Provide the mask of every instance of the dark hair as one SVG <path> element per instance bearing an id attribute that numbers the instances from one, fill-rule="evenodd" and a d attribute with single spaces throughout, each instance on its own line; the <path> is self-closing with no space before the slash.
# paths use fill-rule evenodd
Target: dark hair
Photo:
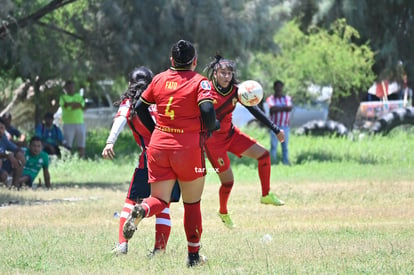
<path id="1" fill-rule="evenodd" d="M 10 119 L 11 121 L 12 116 L 10 112 L 7 112 L 3 114 L 2 117 L 4 119 Z"/>
<path id="2" fill-rule="evenodd" d="M 0 124 L 4 124 L 2 125 L 6 126 L 6 124 L 3 118 L 1 116 L 0 118 Z"/>
<path id="3" fill-rule="evenodd" d="M 273 87 L 274 87 L 279 84 L 280 84 L 283 88 L 284 84 L 282 81 L 278 80 L 274 81 Z"/>
<path id="4" fill-rule="evenodd" d="M 64 86 L 63 87 L 65 88 L 71 85 L 74 85 L 74 82 L 71 80 L 66 80 Z"/>
<path id="5" fill-rule="evenodd" d="M 216 81 L 213 77 L 215 71 L 216 73 L 218 69 L 226 69 L 224 68 L 230 69 L 233 73 L 233 75 L 229 85 L 228 89 L 231 89 L 233 85 L 239 83 L 240 81 L 236 79 L 236 65 L 234 61 L 232 60 L 226 59 L 221 56 L 222 55 L 216 54 L 216 55 L 212 61 L 206 65 L 204 71 L 207 71 L 207 76 L 213 83 L 216 89 L 217 88 L 221 90 L 222 90 L 222 87 L 219 87 L 218 83 L 216 83 Z"/>
<path id="6" fill-rule="evenodd" d="M 44 119 L 51 118 L 53 119 L 54 118 L 53 113 L 49 112 L 48 112 L 44 115 Z"/>
<path id="7" fill-rule="evenodd" d="M 30 146 L 33 142 L 37 141 L 42 142 L 42 139 L 38 136 L 33 136 L 30 140 L 29 144 Z"/>
<path id="8" fill-rule="evenodd" d="M 115 106 L 119 106 L 124 99 L 131 99 L 131 106 L 135 106 L 136 103 L 140 97 L 143 91 L 145 90 L 152 80 L 153 76 L 153 72 L 147 67 L 142 66 L 133 69 L 128 75 L 129 84 L 127 90 L 121 95 L 119 100 L 113 103 Z M 135 113 L 134 108 L 132 108 L 130 114 L 131 119 Z"/>
<path id="9" fill-rule="evenodd" d="M 189 66 L 194 60 L 196 56 L 196 52 L 194 47 L 191 42 L 184 40 L 180 40 L 172 46 L 171 51 L 171 55 L 174 61 L 174 67 L 179 68 L 181 68 Z"/>

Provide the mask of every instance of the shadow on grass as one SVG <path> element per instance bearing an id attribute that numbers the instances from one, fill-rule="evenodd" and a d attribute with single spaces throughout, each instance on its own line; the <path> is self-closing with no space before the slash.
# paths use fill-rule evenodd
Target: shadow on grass
<path id="1" fill-rule="evenodd" d="M 342 155 L 338 155 L 326 152 L 314 151 L 305 151 L 296 156 L 293 164 L 298 165 L 304 164 L 308 162 L 355 162 L 361 164 L 370 164 L 370 165 L 379 163 L 375 156 L 362 156 Z M 253 159 L 246 157 L 239 158 L 232 154 L 228 154 L 231 161 L 232 166 L 239 165 L 252 166 L 257 167 L 257 161 Z M 281 158 L 281 154 L 278 154 L 278 159 L 280 163 Z"/>
<path id="2" fill-rule="evenodd" d="M 15 190 L 8 193 L 0 192 L 0 207 L 3 207 L 15 205 L 33 205 L 55 203 L 70 202 L 84 200 L 77 197 L 75 193 L 77 189 L 86 189 L 90 190 L 95 189 L 103 189 L 117 191 L 125 191 L 128 189 L 129 183 L 112 183 L 92 182 L 86 183 L 74 182 L 70 183 L 66 182 L 63 183 L 59 182 L 54 182 L 52 186 L 52 190 L 48 191 L 43 187 L 45 186 L 39 187 L 36 191 L 29 188 L 23 188 L 19 191 Z M 39 191 L 52 192 L 55 190 L 63 190 L 68 189 L 68 198 L 63 198 L 46 200 L 42 200 L 34 198 L 28 198 L 27 195 L 29 191 L 34 193 Z M 6 187 L 0 187 L 0 191 L 2 189 L 6 190 Z"/>
<path id="3" fill-rule="evenodd" d="M 110 189 L 115 191 L 128 189 L 127 188 L 129 187 L 129 182 L 117 182 L 119 183 L 111 182 L 106 183 L 100 182 L 86 182 L 88 183 L 82 182 L 54 182 L 52 186 L 53 189 L 76 188 L 89 189 Z"/>
<path id="4" fill-rule="evenodd" d="M 5 194 L 1 193 L 0 196 L 0 207 L 3 207 L 12 205 L 21 204 L 21 202 L 26 200 L 23 196 L 16 194 Z"/>
<path id="5" fill-rule="evenodd" d="M 310 151 L 306 151 L 308 152 L 303 152 L 298 155 L 297 155 L 295 164 L 299 165 L 302 164 L 309 162 L 345 162 L 343 161 L 352 162 L 356 162 L 360 164 L 377 164 L 378 162 L 375 158 L 374 156 L 361 156 L 357 157 L 349 155 L 337 155 L 329 153 L 324 152 Z"/>

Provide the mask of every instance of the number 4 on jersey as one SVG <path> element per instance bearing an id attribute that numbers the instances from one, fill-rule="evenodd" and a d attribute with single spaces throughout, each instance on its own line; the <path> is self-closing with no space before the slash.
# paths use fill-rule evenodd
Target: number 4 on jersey
<path id="1" fill-rule="evenodd" d="M 171 109 L 172 101 L 173 101 L 173 97 L 170 97 L 167 105 L 165 110 L 165 114 L 166 116 L 170 116 L 170 119 L 173 120 L 174 120 L 174 116 L 175 114 L 174 110 Z"/>

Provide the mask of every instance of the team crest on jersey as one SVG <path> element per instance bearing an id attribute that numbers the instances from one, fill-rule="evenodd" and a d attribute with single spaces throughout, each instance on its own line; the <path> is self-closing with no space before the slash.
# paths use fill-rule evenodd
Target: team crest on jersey
<path id="1" fill-rule="evenodd" d="M 224 162 L 223 158 L 218 158 L 217 161 L 218 162 L 220 166 L 224 166 L 225 163 Z"/>
<path id="2" fill-rule="evenodd" d="M 205 80 L 201 82 L 200 85 L 202 89 L 207 90 L 211 90 L 211 88 L 210 83 L 206 80 Z"/>

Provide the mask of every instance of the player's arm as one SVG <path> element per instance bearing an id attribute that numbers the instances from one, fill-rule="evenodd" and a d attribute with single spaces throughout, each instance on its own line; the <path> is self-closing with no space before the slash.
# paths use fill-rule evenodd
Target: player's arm
<path id="1" fill-rule="evenodd" d="M 43 167 L 43 175 L 45 183 L 45 186 L 48 188 L 52 187 L 51 186 L 50 178 L 50 174 L 48 168 L 49 167 Z"/>
<path id="2" fill-rule="evenodd" d="M 148 108 L 148 107 L 152 104 L 145 101 L 145 103 L 141 97 L 137 102 L 134 108 L 135 108 L 135 112 L 136 112 L 141 121 L 148 130 L 152 133 L 155 128 L 155 125 L 154 120 L 153 120 Z"/>
<path id="3" fill-rule="evenodd" d="M 111 130 L 106 142 L 108 144 L 110 143 L 114 145 L 119 135 L 122 131 L 127 122 L 127 118 L 124 116 L 120 115 L 115 117 L 112 125 Z"/>
<path id="4" fill-rule="evenodd" d="M 270 109 L 270 113 L 273 114 L 279 112 L 290 112 L 292 110 L 292 106 L 287 105 L 285 106 L 272 106 Z"/>
<path id="5" fill-rule="evenodd" d="M 113 149 L 115 143 L 120 133 L 123 129 L 126 123 L 127 123 L 127 118 L 124 116 L 120 115 L 115 117 L 111 130 L 106 142 L 106 145 L 103 150 L 102 153 L 103 158 L 109 159 L 113 159 L 115 157 L 115 153 Z"/>
<path id="6" fill-rule="evenodd" d="M 201 117 L 207 130 L 210 131 L 214 131 L 220 129 L 220 124 L 218 120 L 216 119 L 216 115 L 214 107 L 213 102 L 209 100 L 204 100 L 199 103 L 199 108 L 201 113 Z"/>
<path id="7" fill-rule="evenodd" d="M 282 142 L 284 141 L 284 132 L 276 125 L 272 122 L 270 120 L 257 106 L 253 106 L 249 107 L 245 106 L 249 111 L 252 115 L 265 125 L 275 133 L 279 141 Z"/>

